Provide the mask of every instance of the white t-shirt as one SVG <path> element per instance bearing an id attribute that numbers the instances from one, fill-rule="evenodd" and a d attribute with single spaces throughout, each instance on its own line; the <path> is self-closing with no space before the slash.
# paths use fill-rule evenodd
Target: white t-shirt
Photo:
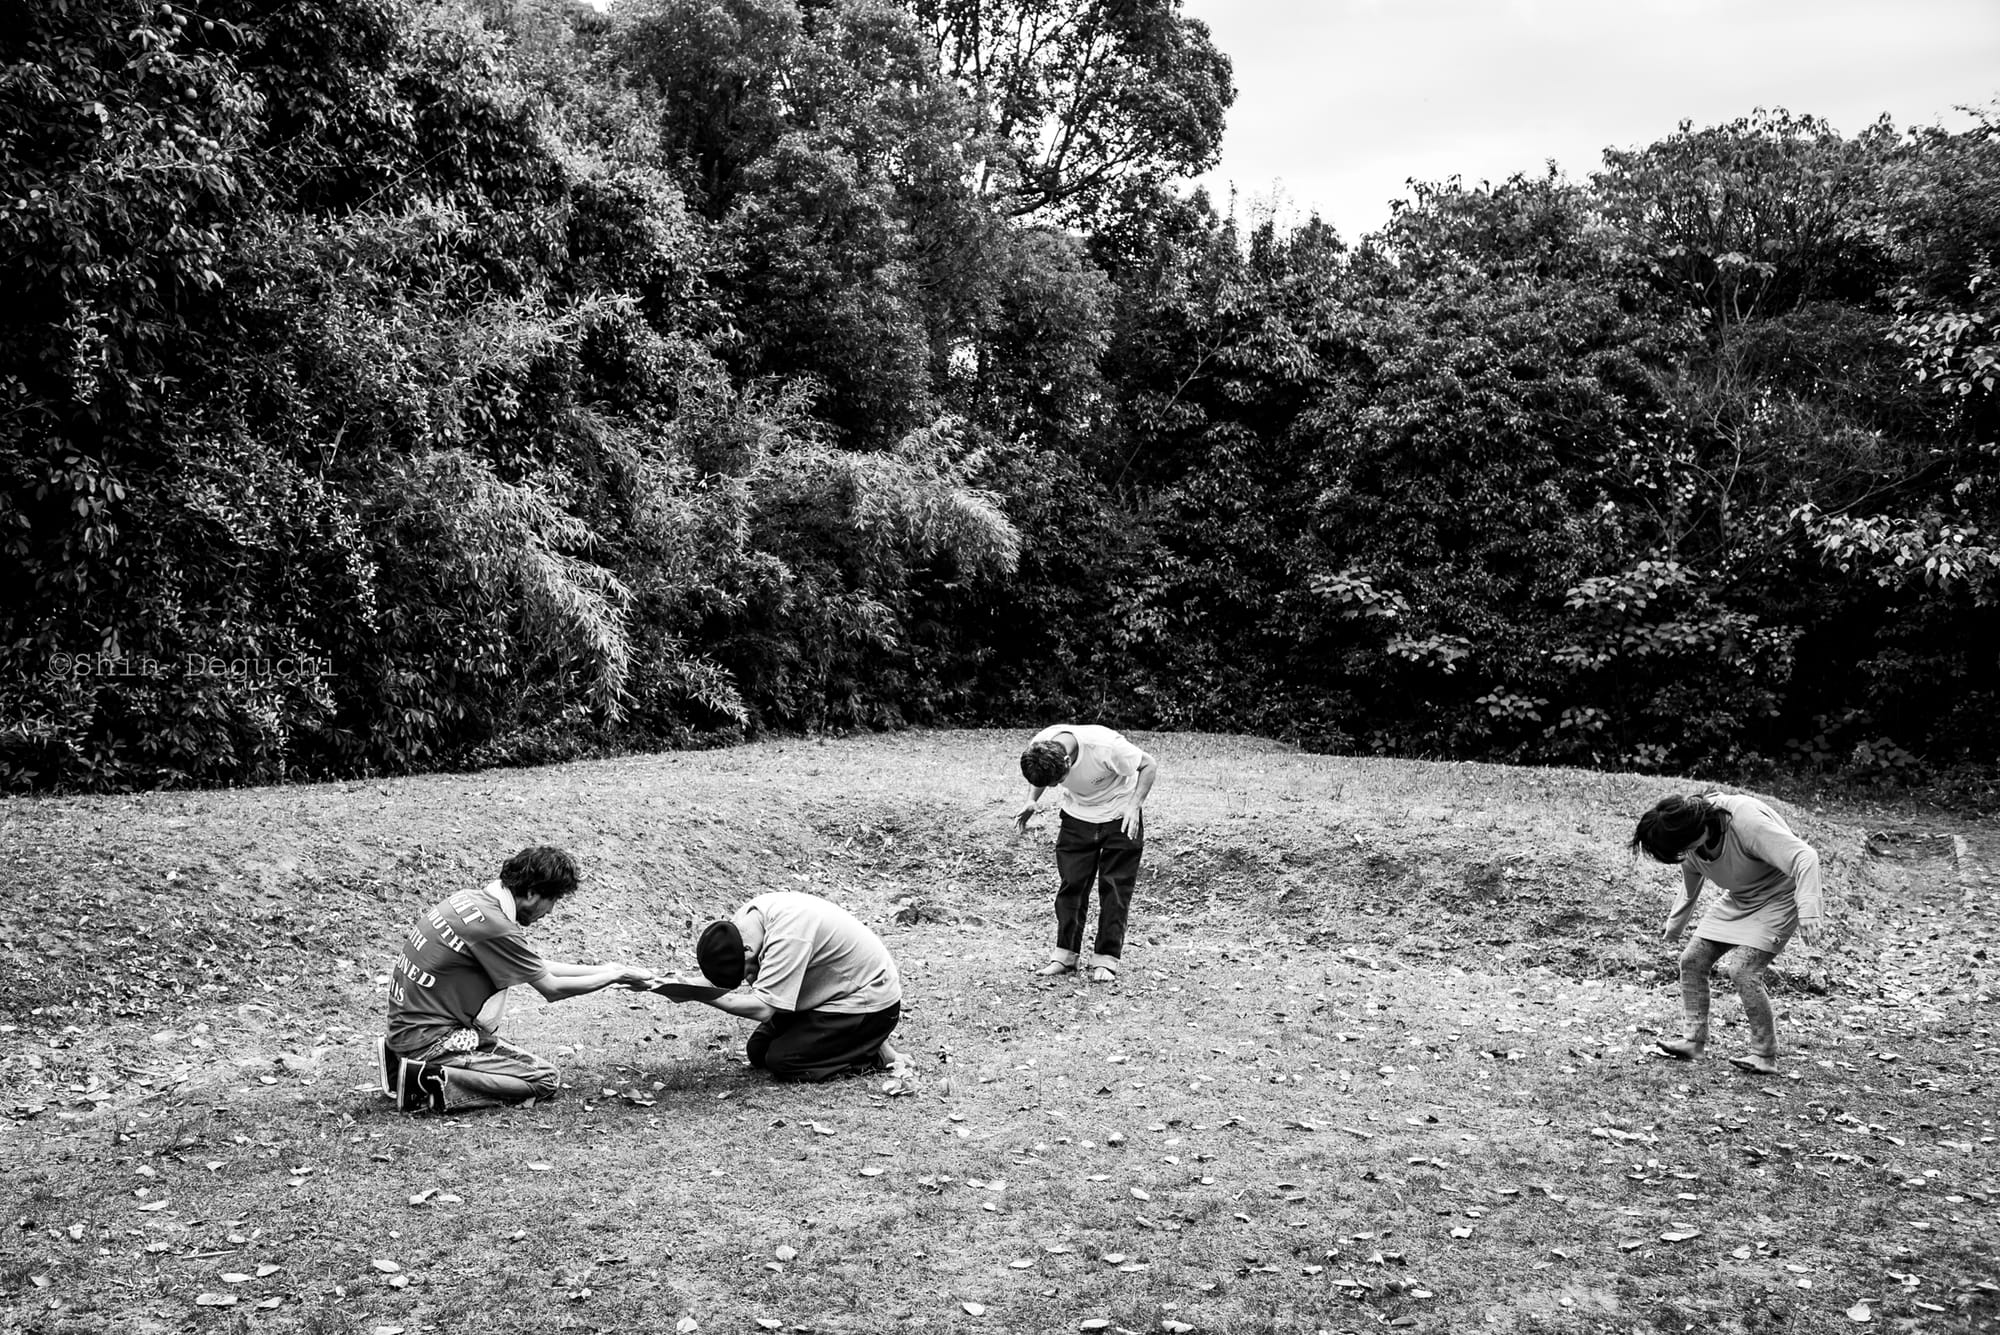
<path id="1" fill-rule="evenodd" d="M 1053 741 L 1062 733 L 1074 735 L 1079 749 L 1074 763 L 1060 784 L 1060 810 L 1081 820 L 1100 823 L 1120 818 L 1134 789 L 1144 752 L 1112 729 L 1098 725 L 1056 725 L 1038 732 L 1031 742 Z"/>
<path id="2" fill-rule="evenodd" d="M 733 920 L 748 944 L 754 940 L 758 971 L 750 989 L 758 998 L 776 1009 L 795 1012 L 822 1011 L 838 1014 L 866 1014 L 882 1010 L 901 1001 L 900 975 L 882 940 L 846 910 L 816 895 L 787 891 L 758 896 L 739 909 Z"/>

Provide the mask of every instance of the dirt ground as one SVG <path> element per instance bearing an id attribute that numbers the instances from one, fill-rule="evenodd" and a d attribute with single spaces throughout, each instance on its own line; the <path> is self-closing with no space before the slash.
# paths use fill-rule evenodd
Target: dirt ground
<path id="1" fill-rule="evenodd" d="M 1160 761 L 1124 979 L 1111 986 L 1032 978 L 1052 938 L 1050 817 L 1015 836 L 1020 735 L 923 731 L 380 783 L 0 803 L 0 870 L 13 911 L 0 926 L 0 1104 L 33 1166 L 7 1207 L 23 1223 L 0 1246 L 1 1331 L 230 1329 L 214 1271 L 237 1253 L 213 1235 L 267 1213 L 273 1331 L 659 1328 L 837 1330 L 1073 1330 L 1100 1311 L 1113 1330 L 1844 1329 L 1854 1308 L 1901 1313 L 1899 1329 L 1986 1330 L 2000 1305 L 1984 1288 L 2000 1206 L 1990 1153 L 2000 1065 L 2000 834 L 1990 824 L 1842 809 L 1782 808 L 1825 859 L 1835 930 L 1823 951 L 1788 950 L 1775 980 L 1788 1072 L 1753 1090 L 1718 1060 L 1683 1069 L 1647 1056 L 1678 1010 L 1672 953 L 1656 937 L 1679 874 L 1625 852 L 1636 813 L 1685 784 L 1632 775 L 1312 756 L 1246 737 L 1134 734 Z M 880 931 L 903 967 L 918 1098 L 853 1089 L 831 1102 L 765 1085 L 739 1064 L 742 1026 L 709 1009 L 609 996 L 550 1006 L 519 989 L 509 1033 L 561 1062 L 575 1090 L 545 1115 L 398 1119 L 367 1088 L 393 944 L 418 911 L 540 841 L 567 845 L 585 864 L 585 891 L 535 930 L 550 958 L 626 960 L 689 975 L 698 926 L 766 889 L 807 889 L 845 904 Z M 425 1261 L 451 1285 L 394 1288 L 370 1257 L 422 1274 L 396 1219 L 454 1177 L 591 1222 L 555 1259 L 505 1256 L 511 1223 L 463 1218 Z M 1715 1241 L 1697 1269 L 1680 1242 L 1689 1186 L 1725 1134 L 1743 1156 L 1710 1185 Z M 748 1157 L 782 1168 L 791 1197 L 779 1212 L 715 1197 L 708 1183 Z M 487 1166 L 513 1156 L 556 1168 L 523 1182 Z M 1724 996 L 1718 1049 L 1742 1040 Z"/>
<path id="2" fill-rule="evenodd" d="M 587 893 L 539 930 L 556 958 L 617 958 L 688 972 L 698 924 L 769 888 L 813 889 L 885 924 L 964 927 L 964 951 L 1029 967 L 1046 951 L 1052 878 L 1048 815 L 1015 839 L 1011 818 L 1027 794 L 1013 763 L 1020 738 L 986 731 L 785 742 L 537 769 L 284 788 L 0 802 L 1 871 L 16 912 L 0 925 L 0 1019 L 55 1046 L 8 1059 L 3 1068 L 15 1116 L 115 1102 L 215 1076 L 214 1057 L 322 1061 L 376 1031 L 383 971 L 403 923 L 450 890 L 489 879 L 505 855 L 528 842 L 562 843 L 584 862 Z M 1624 847 L 1635 813 L 1679 785 L 1646 776 L 1311 756 L 1253 738 L 1136 734 L 1162 758 L 1134 918 L 1131 968 L 1216 948 L 1243 963 L 1278 945 L 1413 963 L 1442 960 L 1501 974 L 1542 966 L 1566 977 L 1663 983 L 1672 960 L 1654 939 L 1675 874 L 1631 859 Z M 1944 1017 L 2000 995 L 2000 833 L 1993 825 L 1786 809 L 1824 857 L 1837 933 L 1817 956 L 1796 946 L 1777 965 L 1779 991 L 1827 991 Z M 196 1051 L 156 1035 L 187 1031 Z"/>

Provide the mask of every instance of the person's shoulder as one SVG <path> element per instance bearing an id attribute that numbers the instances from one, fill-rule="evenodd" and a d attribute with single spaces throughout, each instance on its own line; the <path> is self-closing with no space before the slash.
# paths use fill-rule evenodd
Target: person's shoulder
<path id="1" fill-rule="evenodd" d="M 1756 828 L 1792 833 L 1790 825 L 1767 801 L 1750 794 L 1719 794 L 1710 800 L 1715 801 L 1731 814 L 1733 827 L 1739 821 L 1743 823 L 1745 833 Z"/>
<path id="2" fill-rule="evenodd" d="M 459 892 L 444 902 L 458 920 L 458 929 L 468 940 L 477 941 L 493 940 L 513 935 L 525 935 L 525 931 L 516 920 L 508 915 L 498 896 L 481 889 Z"/>
<path id="3" fill-rule="evenodd" d="M 778 890 L 759 895 L 747 903 L 739 913 L 755 909 L 768 921 L 779 918 L 821 914 L 839 908 L 832 901 L 810 892 L 791 890 Z"/>
<path id="4" fill-rule="evenodd" d="M 1029 744 L 1031 748 L 1050 743 L 1059 743 L 1065 738 L 1073 739 L 1075 746 L 1079 748 L 1090 744 L 1085 726 L 1064 723 L 1047 726 L 1034 735 Z"/>
<path id="5" fill-rule="evenodd" d="M 770 891 L 752 897 L 741 905 L 730 915 L 731 919 L 739 922 L 748 915 L 755 913 L 768 917 L 774 912 L 781 910 L 788 895 L 794 892 L 780 891 Z"/>
<path id="6" fill-rule="evenodd" d="M 501 898 L 498 881 L 481 886 L 471 887 L 455 891 L 441 901 L 439 907 L 446 908 L 465 916 L 496 917 L 504 921 L 507 917 Z"/>
<path id="7" fill-rule="evenodd" d="M 1748 793 L 1715 794 L 1712 799 L 1734 813 L 1752 815 L 1773 820 L 1779 820 L 1778 814 L 1770 804 L 1758 796 Z"/>
<path id="8" fill-rule="evenodd" d="M 1068 729 L 1076 735 L 1080 741 L 1097 746 L 1116 745 L 1132 745 L 1123 734 L 1108 726 L 1099 724 L 1080 724 Z"/>

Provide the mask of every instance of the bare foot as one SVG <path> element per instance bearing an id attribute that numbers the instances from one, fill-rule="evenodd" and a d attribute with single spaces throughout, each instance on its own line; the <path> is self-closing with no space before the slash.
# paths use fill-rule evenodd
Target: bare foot
<path id="1" fill-rule="evenodd" d="M 1656 1039 L 1656 1046 L 1659 1051 L 1666 1055 L 1682 1061 L 1690 1061 L 1701 1055 L 1704 1046 L 1700 1043 L 1686 1038 L 1672 1039 Z"/>
<path id="2" fill-rule="evenodd" d="M 1757 1054 L 1745 1054 L 1730 1058 L 1731 1063 L 1740 1069 L 1757 1074 L 1775 1074 L 1778 1069 L 1773 1058 Z"/>
<path id="3" fill-rule="evenodd" d="M 1053 961 L 1035 970 L 1035 976 L 1044 977 L 1053 977 L 1076 972 L 1076 966 L 1072 964 L 1066 964 L 1059 961 Z"/>
<path id="4" fill-rule="evenodd" d="M 1119 974 L 1108 968 L 1100 966 L 1093 969 L 1090 975 L 1091 981 L 1099 983 L 1116 982 Z"/>

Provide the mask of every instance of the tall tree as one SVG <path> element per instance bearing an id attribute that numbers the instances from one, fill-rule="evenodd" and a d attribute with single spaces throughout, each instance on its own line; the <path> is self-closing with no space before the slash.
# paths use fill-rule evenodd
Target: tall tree
<path id="1" fill-rule="evenodd" d="M 1226 113 L 1235 96 L 1230 60 L 1214 46 L 1206 24 L 1181 14 L 1179 0 L 911 0 L 919 20 L 931 35 L 942 69 L 971 105 L 973 130 L 992 159 L 985 165 L 985 186 L 1012 196 L 1014 210 L 1093 225 L 1168 180 L 1196 175 L 1216 162 Z"/>

